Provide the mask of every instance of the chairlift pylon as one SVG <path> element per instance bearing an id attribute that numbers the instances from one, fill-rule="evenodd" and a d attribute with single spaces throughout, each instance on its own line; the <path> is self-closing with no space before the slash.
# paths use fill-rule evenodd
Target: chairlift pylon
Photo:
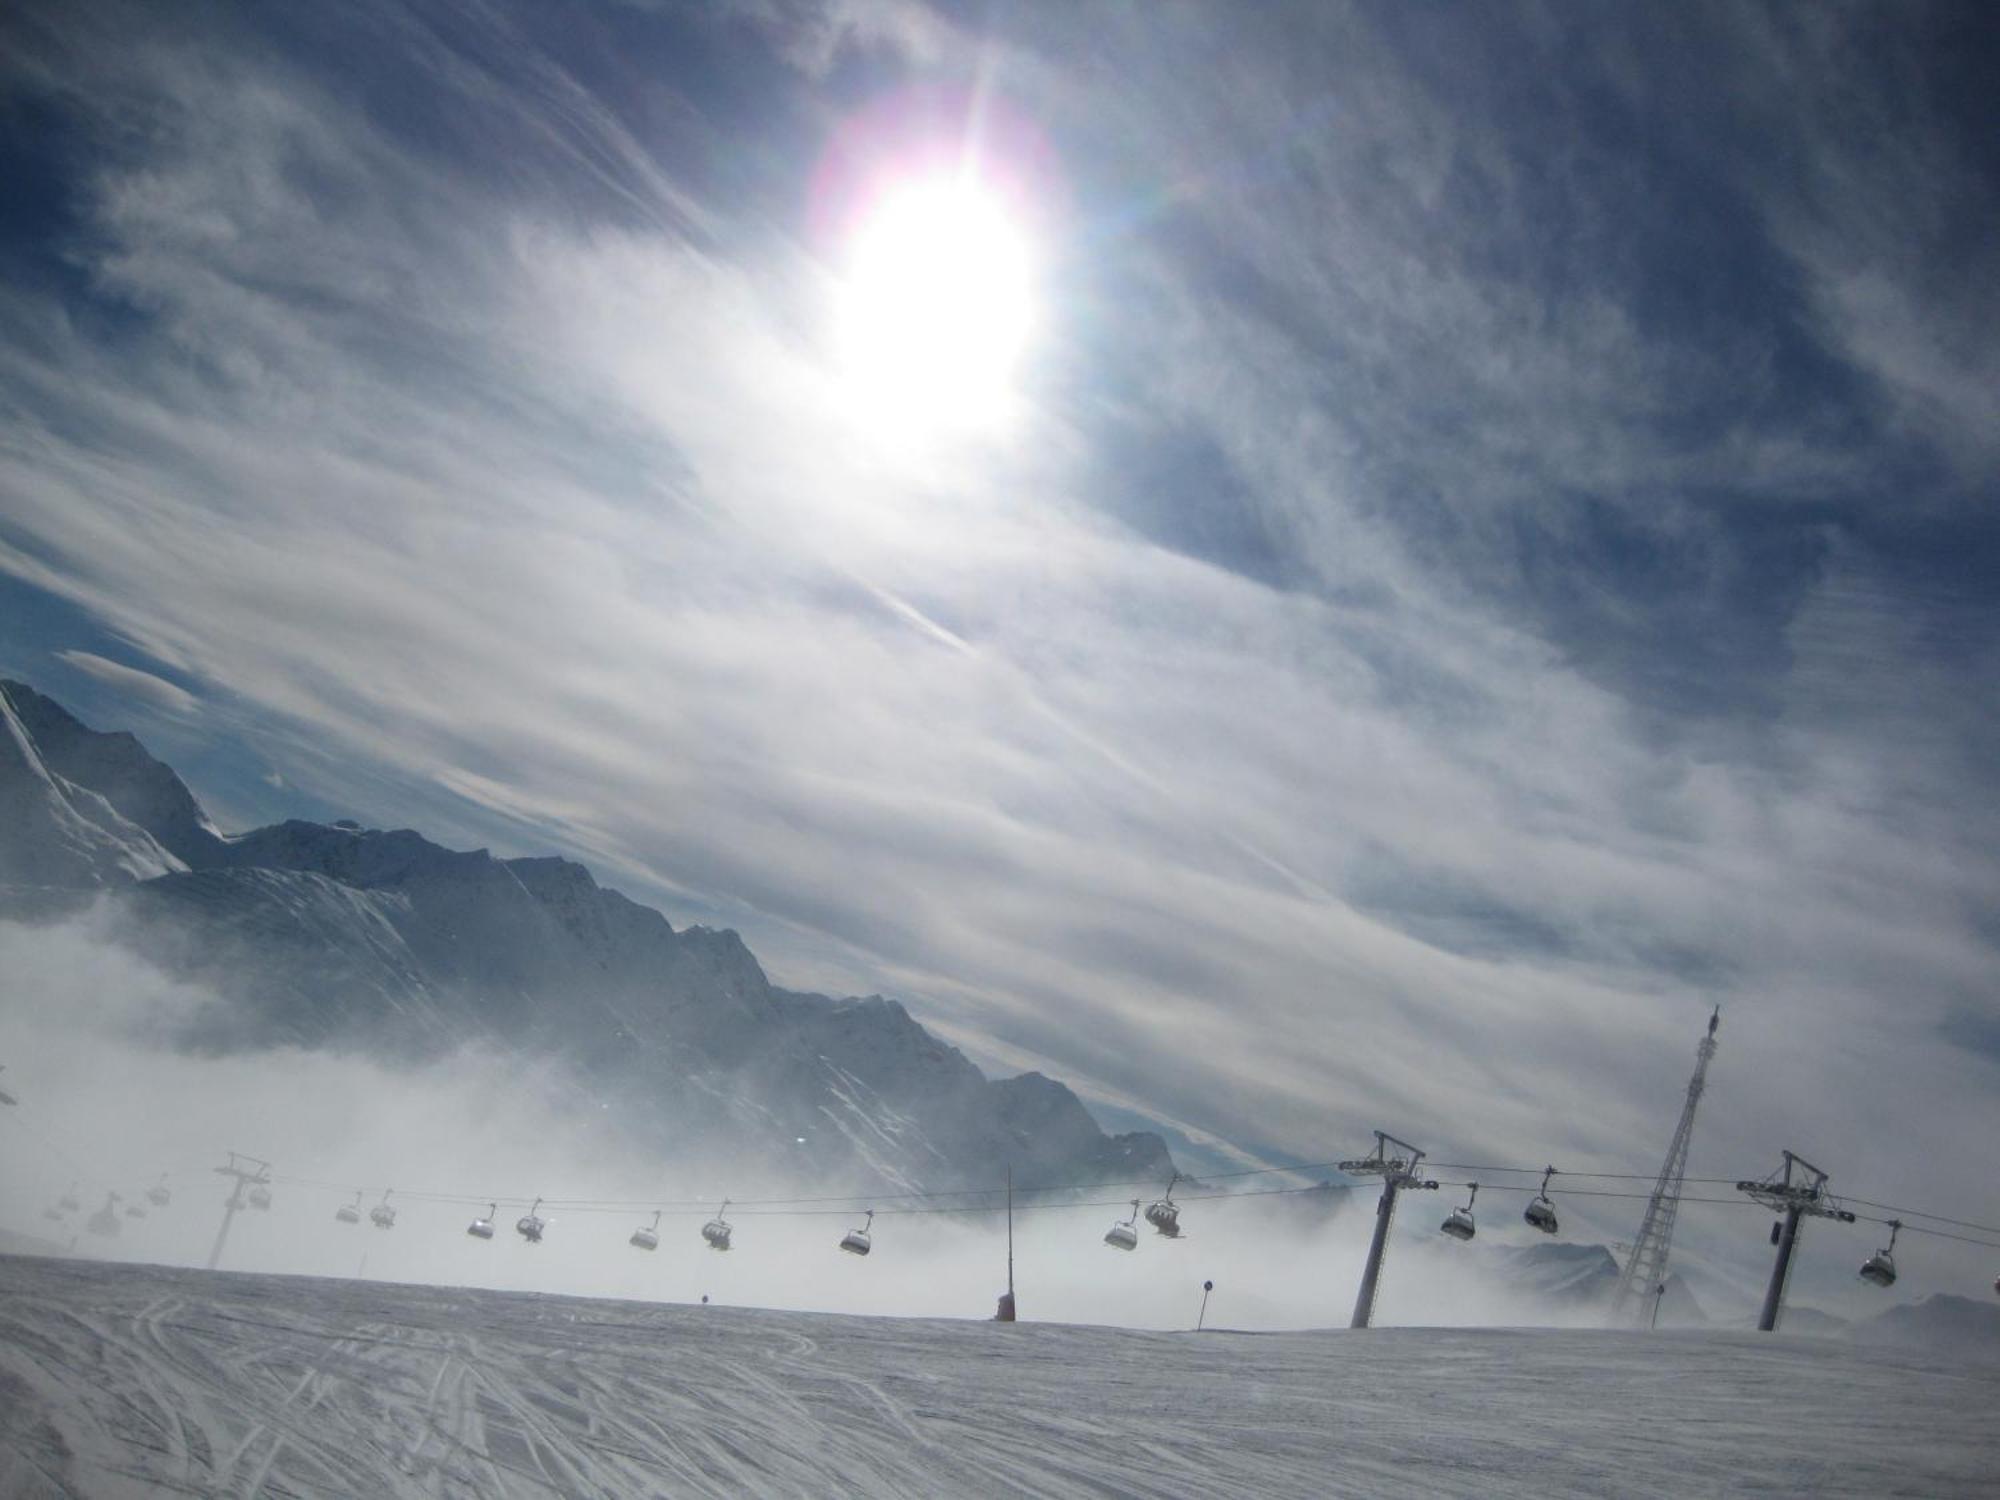
<path id="1" fill-rule="evenodd" d="M 477 1217 L 469 1224 L 466 1231 L 468 1235 L 489 1242 L 494 1236 L 494 1219 L 497 1213 L 497 1202 L 490 1204 L 486 1215 Z"/>
<path id="2" fill-rule="evenodd" d="M 1861 1265 L 1858 1273 L 1860 1278 L 1874 1285 L 1885 1289 L 1893 1286 L 1898 1276 L 1893 1256 L 1896 1239 L 1902 1226 L 1901 1220 L 1892 1220 L 1888 1222 L 1892 1232 L 1888 1246 L 1879 1250 Z"/>
<path id="3" fill-rule="evenodd" d="M 516 1223 L 517 1232 L 530 1244 L 540 1244 L 548 1222 L 540 1217 L 538 1212 L 542 1199 L 538 1197 L 528 1213 L 522 1216 Z"/>
<path id="4" fill-rule="evenodd" d="M 393 1190 L 385 1189 L 382 1199 L 379 1203 L 370 1209 L 369 1216 L 371 1223 L 380 1229 L 387 1230 L 394 1227 L 397 1210 L 388 1203 Z"/>
<path id="5" fill-rule="evenodd" d="M 869 1209 L 866 1213 L 866 1219 L 862 1227 L 848 1231 L 841 1239 L 839 1247 L 842 1251 L 865 1257 L 871 1252 L 872 1247 L 871 1228 L 875 1210 Z"/>
<path id="6" fill-rule="evenodd" d="M 1139 1239 L 1136 1229 L 1136 1223 L 1140 1209 L 1140 1200 L 1134 1198 L 1131 1202 L 1133 1211 L 1131 1216 L 1115 1223 L 1102 1238 L 1105 1244 L 1124 1251 L 1135 1250 Z"/>
<path id="7" fill-rule="evenodd" d="M 1442 1233 L 1462 1241 L 1469 1241 L 1474 1238 L 1476 1230 L 1473 1209 L 1479 1185 L 1475 1182 L 1468 1185 L 1470 1192 L 1467 1203 L 1461 1208 L 1451 1211 L 1441 1226 Z"/>
<path id="8" fill-rule="evenodd" d="M 356 1190 L 353 1203 L 340 1205 L 337 1209 L 334 1216 L 337 1222 L 348 1224 L 358 1224 L 361 1218 L 360 1205 L 363 1194 L 361 1190 Z"/>
<path id="9" fill-rule="evenodd" d="M 725 1216 L 731 1200 L 723 1200 L 716 1216 L 702 1227 L 701 1234 L 709 1248 L 718 1251 L 728 1251 L 731 1247 L 732 1228 Z"/>
<path id="10" fill-rule="evenodd" d="M 1548 1194 L 1548 1185 L 1551 1177 L 1557 1173 L 1553 1165 L 1546 1167 L 1540 1190 L 1524 1211 L 1524 1219 L 1532 1227 L 1546 1234 L 1555 1234 L 1558 1229 L 1558 1220 L 1555 1208 Z"/>
<path id="11" fill-rule="evenodd" d="M 1145 1219 L 1161 1236 L 1176 1240 L 1181 1234 L 1178 1217 L 1180 1208 L 1172 1202 L 1172 1193 L 1181 1176 L 1176 1170 L 1172 1175 L 1166 1192 L 1162 1199 L 1148 1206 L 1144 1212 Z"/>
<path id="12" fill-rule="evenodd" d="M 652 1224 L 635 1229 L 629 1238 L 629 1244 L 638 1249 L 646 1251 L 657 1250 L 659 1242 L 658 1227 L 663 1211 L 656 1211 Z"/>

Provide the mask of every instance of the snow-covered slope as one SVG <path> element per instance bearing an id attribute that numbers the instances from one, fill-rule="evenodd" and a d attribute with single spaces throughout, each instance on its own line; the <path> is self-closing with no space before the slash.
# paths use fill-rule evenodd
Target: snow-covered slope
<path id="1" fill-rule="evenodd" d="M 198 1018 L 198 1040 L 205 1048 L 319 1044 L 370 1035 L 380 1050 L 404 1056 L 434 1054 L 454 1047 L 459 1037 L 402 932 L 408 904 L 395 894 L 358 890 L 317 875 L 246 868 L 184 872 L 144 882 L 120 893 L 127 937 L 164 967 L 199 979 L 236 1003 L 217 1007 Z"/>
<path id="2" fill-rule="evenodd" d="M 0 681 L 0 884 L 33 887 L 97 887 L 132 882 L 184 868 L 146 829 L 125 818 L 100 792 L 66 778 L 51 762 L 24 720 L 23 708 L 32 716 L 48 702 L 16 683 Z"/>
<path id="3" fill-rule="evenodd" d="M 7 698 L 20 726 L 52 774 L 96 793 L 127 823 L 146 830 L 159 845 L 185 864 L 203 865 L 221 843 L 221 836 L 184 783 L 171 769 L 151 756 L 131 733 L 103 733 L 89 729 L 51 699 L 18 682 L 0 681 L 0 697 Z"/>
<path id="4" fill-rule="evenodd" d="M 0 1258 L 0 1491 L 10 1495 L 291 1494 L 377 1496 L 1099 1496 L 1526 1497 L 1636 1495 L 1991 1496 L 2000 1470 L 2000 1367 L 1763 1335 L 1412 1329 L 1270 1335 L 1145 1333 L 1071 1326 L 858 1318 Z"/>
<path id="5" fill-rule="evenodd" d="M 555 857 L 509 859 L 440 847 L 417 832 L 291 821 L 224 838 L 184 784 L 129 735 L 97 733 L 30 688 L 0 687 L 0 814 L 0 884 L 114 889 L 129 941 L 151 959 L 228 1002 L 200 1017 L 191 1040 L 205 1047 L 338 1046 L 400 1059 L 437 1054 L 471 1040 L 513 1048 L 566 1065 L 584 1093 L 620 1100 L 619 1118 L 641 1137 L 902 1187 L 991 1183 L 1001 1162 L 1056 1181 L 1165 1176 L 1173 1169 L 1164 1144 L 1148 1132 L 1106 1137 L 1068 1087 L 1037 1074 L 994 1083 L 890 1000 L 797 994 L 775 986 L 735 932 L 673 928 L 664 916 L 599 885 L 582 865 Z"/>

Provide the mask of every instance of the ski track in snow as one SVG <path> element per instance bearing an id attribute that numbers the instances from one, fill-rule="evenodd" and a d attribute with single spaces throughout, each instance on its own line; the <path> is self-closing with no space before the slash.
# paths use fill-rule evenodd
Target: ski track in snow
<path id="1" fill-rule="evenodd" d="M 1755 1334 L 1410 1329 L 1286 1334 L 1165 1334 L 1068 1326 L 859 1318 L 0 1257 L 0 1494 L 11 1496 L 381 1496 L 410 1497 L 959 1495 L 1111 1496 L 1992 1495 L 2000 1492 L 2000 1366 Z"/>

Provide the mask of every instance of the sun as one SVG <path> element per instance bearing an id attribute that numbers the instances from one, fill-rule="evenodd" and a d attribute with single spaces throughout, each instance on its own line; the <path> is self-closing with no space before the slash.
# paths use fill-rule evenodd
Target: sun
<path id="1" fill-rule="evenodd" d="M 1006 414 L 1018 365 L 1035 329 L 1037 311 L 1036 260 L 1029 235 L 1002 195 L 964 174 L 898 181 L 881 192 L 854 227 L 838 295 L 838 340 L 843 379 L 858 408 L 871 423 L 910 435 L 991 426 Z"/>

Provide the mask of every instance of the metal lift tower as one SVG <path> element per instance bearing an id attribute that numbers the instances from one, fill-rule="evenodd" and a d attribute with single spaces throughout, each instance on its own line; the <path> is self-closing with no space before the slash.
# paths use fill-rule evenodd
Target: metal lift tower
<path id="1" fill-rule="evenodd" d="M 1404 1190 L 1436 1190 L 1439 1183 L 1416 1176 L 1426 1152 L 1377 1130 L 1375 1148 L 1367 1157 L 1339 1162 L 1339 1170 L 1352 1176 L 1379 1176 L 1383 1182 L 1372 1238 L 1350 1327 L 1357 1329 L 1370 1327 L 1387 1242 L 1399 1193 Z"/>
<path id="2" fill-rule="evenodd" d="M 1696 1109 L 1704 1091 L 1706 1070 L 1717 1049 L 1718 1005 L 1697 1050 L 1697 1062 L 1687 1088 L 1683 1110 L 1650 1200 L 1637 1238 L 1624 1265 L 1610 1318 L 1612 1326 L 1637 1326 L 1644 1320 L 1647 1307 L 1664 1287 L 1671 1239 L 1677 1214 Z"/>
<path id="3" fill-rule="evenodd" d="M 233 1179 L 232 1193 L 224 1206 L 224 1215 L 207 1263 L 207 1270 L 217 1269 L 234 1216 L 245 1205 L 244 1190 L 246 1186 L 261 1187 L 271 1181 L 271 1164 L 230 1151 L 228 1164 L 214 1169 L 217 1173 Z"/>
<path id="4" fill-rule="evenodd" d="M 1856 1223 L 1856 1214 L 1841 1207 L 1827 1191 L 1828 1174 L 1786 1149 L 1781 1169 L 1762 1181 L 1738 1181 L 1736 1188 L 1783 1216 L 1782 1221 L 1773 1225 L 1772 1242 L 1779 1249 L 1759 1318 L 1759 1331 L 1775 1332 L 1780 1321 L 1802 1221 L 1805 1217 L 1824 1217 L 1847 1223 Z"/>

